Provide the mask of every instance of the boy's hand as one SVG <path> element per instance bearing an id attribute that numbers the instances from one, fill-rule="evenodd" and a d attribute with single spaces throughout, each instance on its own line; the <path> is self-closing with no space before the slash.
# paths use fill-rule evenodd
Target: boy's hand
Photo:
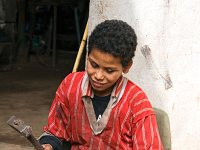
<path id="1" fill-rule="evenodd" d="M 49 144 L 42 144 L 42 145 L 44 148 L 44 150 L 53 150 L 53 147 Z"/>

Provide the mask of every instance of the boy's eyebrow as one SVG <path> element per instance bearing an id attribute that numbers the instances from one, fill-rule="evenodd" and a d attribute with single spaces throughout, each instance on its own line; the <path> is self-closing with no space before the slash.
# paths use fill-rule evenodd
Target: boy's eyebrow
<path id="1" fill-rule="evenodd" d="M 107 66 L 109 67 L 104 67 L 104 69 L 111 69 L 113 71 L 117 71 L 119 69 L 116 67 L 111 67 Z"/>
<path id="2" fill-rule="evenodd" d="M 88 57 L 89 61 L 94 63 L 99 66 L 99 64 L 94 61 L 96 60 L 91 59 L 93 58 Z M 103 67 L 106 69 L 118 70 L 118 68 L 114 67 Z"/>
<path id="3" fill-rule="evenodd" d="M 94 63 L 95 65 L 99 66 L 98 63 L 97 63 L 92 59 L 88 57 L 88 59 L 90 63 Z"/>
<path id="4" fill-rule="evenodd" d="M 88 57 L 89 61 L 92 62 L 96 63 L 97 64 L 92 58 Z"/>
<path id="5" fill-rule="evenodd" d="M 87 58 L 91 61 L 95 61 L 90 57 Z"/>
<path id="6" fill-rule="evenodd" d="M 105 67 L 105 69 L 109 69 L 116 70 L 118 69 L 114 67 Z"/>

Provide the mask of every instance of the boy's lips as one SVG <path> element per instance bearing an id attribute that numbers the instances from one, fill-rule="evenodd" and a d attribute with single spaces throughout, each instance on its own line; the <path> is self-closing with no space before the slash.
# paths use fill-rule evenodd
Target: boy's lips
<path id="1" fill-rule="evenodd" d="M 98 87 L 99 88 L 103 86 L 104 84 L 99 82 L 95 82 L 97 81 L 92 80 L 92 84 L 94 87 Z"/>

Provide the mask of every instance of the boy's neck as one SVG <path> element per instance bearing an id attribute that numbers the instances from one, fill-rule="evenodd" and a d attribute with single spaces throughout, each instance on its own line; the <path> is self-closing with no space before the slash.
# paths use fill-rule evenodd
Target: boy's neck
<path id="1" fill-rule="evenodd" d="M 112 92 L 114 87 L 116 84 L 113 85 L 113 86 L 103 91 L 98 91 L 93 89 L 94 95 L 101 97 L 102 97 L 106 96 L 111 95 Z"/>

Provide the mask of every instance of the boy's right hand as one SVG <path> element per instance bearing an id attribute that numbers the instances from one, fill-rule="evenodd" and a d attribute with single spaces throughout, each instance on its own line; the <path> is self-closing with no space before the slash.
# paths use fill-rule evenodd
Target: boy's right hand
<path id="1" fill-rule="evenodd" d="M 42 145 L 44 148 L 44 150 L 53 150 L 53 147 L 49 144 L 42 144 Z"/>

